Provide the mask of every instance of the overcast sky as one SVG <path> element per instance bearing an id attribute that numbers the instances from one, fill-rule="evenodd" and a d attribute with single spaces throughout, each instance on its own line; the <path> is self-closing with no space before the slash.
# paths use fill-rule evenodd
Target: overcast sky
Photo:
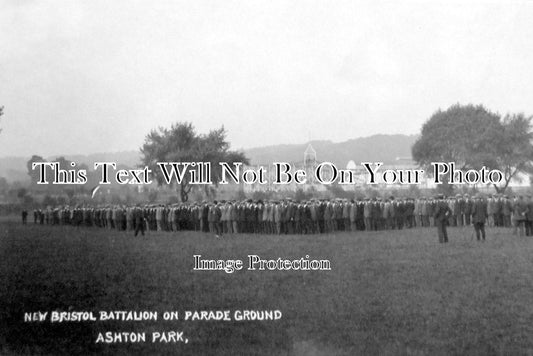
<path id="1" fill-rule="evenodd" d="M 49 155 L 121 151 L 139 148 L 150 129 L 180 121 L 191 121 L 200 133 L 224 125 L 234 149 L 285 143 L 300 143 L 316 139 L 339 141 L 380 133 L 416 134 L 435 110 L 457 103 L 482 104 L 494 111 L 533 113 L 533 1 L 434 2 L 431 6 L 423 2 L 289 1 L 197 1 L 148 1 L 0 0 L 0 106 L 6 106 L 0 124 L 0 156 Z"/>

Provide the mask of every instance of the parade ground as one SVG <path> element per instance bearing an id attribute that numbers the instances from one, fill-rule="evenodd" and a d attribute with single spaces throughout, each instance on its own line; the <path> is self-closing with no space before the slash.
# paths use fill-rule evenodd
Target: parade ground
<path id="1" fill-rule="evenodd" d="M 514 237 L 508 229 L 498 228 L 488 229 L 486 243 L 472 239 L 472 227 L 449 228 L 450 243 L 438 244 L 436 228 L 419 228 L 396 231 L 363 232 L 314 235 L 228 235 L 218 238 L 211 234 L 190 232 L 177 233 L 151 232 L 134 238 L 133 233 L 66 226 L 23 225 L 17 221 L 1 221 L 0 229 L 0 355 L 112 354 L 345 355 L 451 354 L 496 355 L 533 353 L 533 237 Z M 158 320 L 30 321 L 29 313 L 92 312 L 97 318 L 104 311 L 158 312 Z M 331 261 L 331 270 L 254 270 L 247 270 L 248 254 L 267 259 L 314 259 Z M 195 254 L 207 259 L 244 260 L 244 268 L 233 272 L 193 270 Z M 108 332 L 147 333 L 146 342 L 97 342 L 99 335 Z M 183 320 L 186 311 L 229 311 L 232 320 Z M 281 313 L 282 317 L 269 320 L 241 320 L 246 310 L 250 319 L 266 310 Z M 153 333 L 171 332 L 180 337 L 152 341 Z M 179 320 L 163 320 L 163 312 L 178 311 Z"/>

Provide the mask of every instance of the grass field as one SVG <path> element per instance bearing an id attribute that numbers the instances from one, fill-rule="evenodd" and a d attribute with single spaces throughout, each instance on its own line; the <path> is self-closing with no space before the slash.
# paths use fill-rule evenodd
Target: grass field
<path id="1" fill-rule="evenodd" d="M 438 245 L 435 229 L 417 229 L 389 232 L 302 236 L 235 235 L 217 239 L 211 235 L 199 233 L 152 233 L 144 237 L 134 238 L 132 233 L 109 232 L 99 229 L 23 225 L 13 222 L 0 222 L 0 229 L 0 354 L 125 354 L 340 355 L 421 355 L 446 354 L 503 355 L 533 354 L 533 238 L 513 236 L 504 229 L 489 229 L 487 242 L 471 241 L 471 228 L 449 228 L 450 244 Z M 281 310 L 284 316 L 278 321 L 199 321 L 27 323 L 23 321 L 24 312 L 62 310 L 77 311 L 126 310 L 182 311 L 187 310 Z M 194 253 L 216 259 L 246 259 L 247 254 L 256 254 L 266 258 L 299 258 L 308 254 L 311 258 L 330 259 L 332 271 L 240 271 L 230 274 L 220 271 L 192 271 Z M 151 343 L 113 344 L 94 343 L 98 333 L 109 330 L 143 331 L 166 330 L 182 330 L 190 343 L 166 344 Z"/>

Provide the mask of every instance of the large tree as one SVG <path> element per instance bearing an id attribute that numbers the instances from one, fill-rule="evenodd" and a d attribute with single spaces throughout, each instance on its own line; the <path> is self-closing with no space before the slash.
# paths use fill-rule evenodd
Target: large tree
<path id="1" fill-rule="evenodd" d="M 229 142 L 226 139 L 226 132 L 224 127 L 210 131 L 208 134 L 198 134 L 191 123 L 185 123 L 179 122 L 174 124 L 169 128 L 165 128 L 161 127 L 156 130 L 152 130 L 145 138 L 145 142 L 141 148 L 142 160 L 143 165 L 147 166 L 154 172 L 156 180 L 160 185 L 165 182 L 163 175 L 157 164 L 159 162 L 210 162 L 212 170 L 211 175 L 214 182 L 218 182 L 221 172 L 218 162 L 226 162 L 230 163 L 237 162 L 248 164 L 248 160 L 242 152 L 235 151 L 231 151 Z M 193 186 L 190 183 L 189 167 L 181 183 L 177 188 L 180 195 L 181 201 L 186 202 Z M 209 193 L 208 187 L 204 186 L 207 195 Z"/>
<path id="2" fill-rule="evenodd" d="M 503 130 L 501 134 L 502 139 L 499 141 L 498 154 L 495 158 L 497 167 L 504 173 L 504 184 L 499 186 L 495 185 L 495 189 L 500 193 L 504 192 L 512 179 L 517 177 L 519 173 L 523 172 L 529 175 L 533 173 L 533 147 L 532 143 L 533 135 L 531 122 L 533 118 L 532 116 L 527 117 L 522 113 L 518 114 L 506 115 L 503 120 Z"/>
<path id="3" fill-rule="evenodd" d="M 46 160 L 42 157 L 38 155 L 33 155 L 27 162 L 27 172 L 30 177 L 31 181 L 33 187 L 38 187 L 37 182 L 39 181 L 40 177 L 40 169 L 37 168 L 33 169 L 32 165 L 34 164 L 32 163 L 42 162 L 46 162 Z M 49 183 L 53 178 L 52 172 L 48 168 L 46 178 Z"/>
<path id="4" fill-rule="evenodd" d="M 522 114 L 516 115 L 508 115 L 502 120 L 501 116 L 488 110 L 482 106 L 468 105 L 464 106 L 457 104 L 444 111 L 438 110 L 423 125 L 421 135 L 412 148 L 413 158 L 422 166 L 427 166 L 432 162 L 440 161 L 445 162 L 455 162 L 457 169 L 465 170 L 472 169 L 480 169 L 484 166 L 490 169 L 498 169 L 503 171 L 505 180 L 501 186 L 494 185 L 497 192 L 504 192 L 512 178 L 516 177 L 519 172 L 528 172 L 531 168 L 531 164 L 533 149 L 531 142 L 531 117 L 526 117 Z"/>

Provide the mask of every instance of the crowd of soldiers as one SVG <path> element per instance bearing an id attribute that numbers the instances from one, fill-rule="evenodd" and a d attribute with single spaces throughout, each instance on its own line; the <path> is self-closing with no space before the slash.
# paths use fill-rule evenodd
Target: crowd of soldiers
<path id="1" fill-rule="evenodd" d="M 181 231 L 188 230 L 210 232 L 217 235 L 239 233 L 284 234 L 306 234 L 329 233 L 337 231 L 371 231 L 435 226 L 437 198 L 398 198 L 391 197 L 384 199 L 379 198 L 360 200 L 336 199 L 332 200 L 314 199 L 308 201 L 296 202 L 289 199 L 278 201 L 218 201 L 187 204 L 183 203 L 170 205 L 102 206 L 51 207 L 33 210 L 34 224 L 68 225 L 96 227 L 126 231 L 134 230 L 136 235 L 145 231 Z M 500 196 L 484 198 L 487 208 L 488 226 L 514 227 L 522 232 L 524 228 L 527 235 L 533 234 L 533 202 L 532 198 Z M 450 213 L 447 217 L 449 226 L 461 226 L 470 225 L 474 198 L 465 194 L 446 198 Z"/>

